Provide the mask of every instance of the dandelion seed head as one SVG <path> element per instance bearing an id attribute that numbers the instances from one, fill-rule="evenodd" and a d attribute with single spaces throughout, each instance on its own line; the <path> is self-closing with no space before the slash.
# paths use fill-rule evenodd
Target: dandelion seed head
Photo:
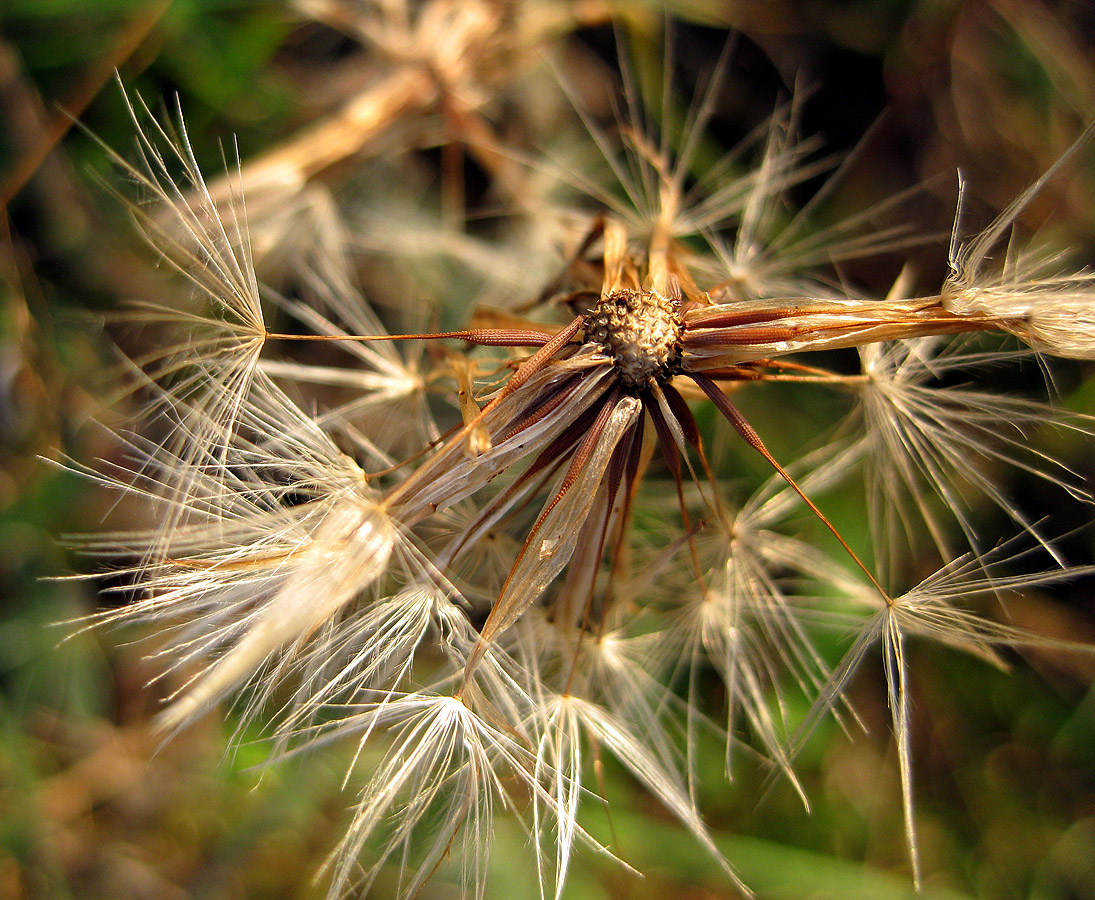
<path id="1" fill-rule="evenodd" d="M 797 134 L 796 104 L 710 168 L 704 132 L 720 90 L 712 83 L 680 124 L 647 113 L 629 76 L 614 132 L 598 128 L 575 100 L 614 185 L 575 174 L 570 183 L 599 207 L 567 217 L 585 228 L 565 269 L 544 274 L 544 256 L 509 234 L 497 250 L 458 219 L 430 232 L 393 212 L 370 249 L 376 284 L 390 280 L 393 253 L 457 259 L 470 268 L 514 272 L 505 310 L 476 312 L 464 330 L 438 332 L 420 319 L 408 334 L 393 334 L 354 281 L 362 271 L 342 235 L 332 251 L 287 253 L 284 296 L 258 286 L 242 204 L 206 202 L 198 214 L 151 154 L 148 182 L 181 225 L 181 238 L 158 219 L 149 237 L 180 257 L 176 272 L 198 288 L 210 310 L 173 318 L 189 330 L 172 352 L 136 362 L 152 387 L 168 437 L 131 440 L 143 459 L 130 481 L 99 479 L 156 505 L 163 524 L 151 534 L 125 533 L 113 545 L 144 556 L 128 568 L 147 598 L 108 618 L 161 625 L 168 671 L 185 675 L 159 722 L 174 731 L 249 685 L 244 721 L 279 696 L 274 736 L 292 747 L 345 737 L 387 745 L 363 787 L 347 837 L 331 859 L 332 896 L 371 884 L 386 861 L 400 867 L 399 897 L 414 896 L 443 864 L 461 866 L 462 896 L 482 897 L 495 809 L 529 813 L 543 896 L 561 893 L 575 845 L 613 854 L 577 824 L 594 752 L 611 754 L 726 867 L 697 810 L 700 737 L 714 731 L 726 747 L 726 773 L 739 731 L 801 793 L 791 765 L 799 741 L 785 697 L 815 702 L 804 735 L 820 714 L 845 713 L 844 686 L 869 649 L 881 644 L 900 748 L 909 851 L 915 857 L 902 640 L 910 634 L 977 650 L 1021 642 L 1019 631 L 985 624 L 957 601 L 971 589 L 1005 584 L 977 573 L 900 593 L 909 574 L 890 558 L 932 540 L 942 556 L 955 524 L 976 550 L 976 526 L 962 490 L 972 485 L 1040 542 L 1037 531 L 987 469 L 1008 464 L 1085 499 L 1072 474 L 1027 444 L 1028 433 L 1049 417 L 1079 436 L 1091 433 L 1041 404 L 1001 397 L 985 385 L 954 385 L 948 374 L 976 359 L 953 334 L 1004 330 L 1065 356 L 1095 345 L 1089 276 L 1047 277 L 1033 264 L 987 275 L 982 264 L 999 227 L 951 262 L 960 272 L 930 297 L 911 296 L 901 280 L 883 300 L 841 283 L 837 262 L 900 247 L 905 232 L 867 230 L 873 213 L 818 227 L 814 215 L 840 174 L 798 212 L 789 193 L 830 169 Z M 393 1 L 366 19 L 369 42 L 394 37 L 385 59 L 445 88 L 447 112 L 496 188 L 508 149 L 481 118 L 488 46 L 506 25 L 493 5 Z M 808 383 L 859 397 L 840 440 L 783 464 L 732 401 L 738 391 L 782 389 L 781 381 Z M 729 487 L 740 475 L 693 404 L 706 402 L 776 474 L 740 506 Z M 845 538 L 817 504 L 865 467 L 871 479 L 864 526 Z M 854 619 L 857 633 L 847 657 L 834 672 L 814 628 Z M 436 300 L 439 322 L 479 301 L 456 279 Z M 860 374 L 842 372 L 825 352 L 855 346 L 863 354 Z M 806 513 L 825 525 L 839 546 L 796 534 Z M 203 185 L 186 143 L 176 152 L 194 189 Z M 736 171 L 760 138 L 763 151 L 752 175 Z M 869 569 L 854 543 L 877 542 Z M 292 328 L 266 329 L 271 315 L 288 316 Z M 283 224 L 259 245 L 281 245 Z"/>

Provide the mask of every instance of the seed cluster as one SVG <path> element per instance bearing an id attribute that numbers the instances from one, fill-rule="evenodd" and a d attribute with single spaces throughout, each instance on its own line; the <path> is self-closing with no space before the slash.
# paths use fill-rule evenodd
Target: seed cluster
<path id="1" fill-rule="evenodd" d="M 655 291 L 623 289 L 601 296 L 587 320 L 585 332 L 586 341 L 600 345 L 613 360 L 619 380 L 627 387 L 635 389 L 645 387 L 651 379 L 663 381 L 670 377 L 679 360 L 680 352 L 679 344 L 682 328 L 679 315 L 680 301 L 665 297 Z"/>

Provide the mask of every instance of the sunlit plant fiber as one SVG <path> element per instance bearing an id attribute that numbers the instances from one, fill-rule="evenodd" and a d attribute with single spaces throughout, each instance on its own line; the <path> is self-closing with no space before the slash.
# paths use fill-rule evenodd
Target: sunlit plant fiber
<path id="1" fill-rule="evenodd" d="M 494 248 L 450 225 L 421 228 L 393 214 L 368 241 L 371 273 L 432 251 L 517 275 L 503 311 L 458 298 L 462 328 L 394 334 L 353 284 L 357 246 L 332 194 L 312 176 L 332 163 L 304 139 L 206 185 L 179 117 L 171 127 L 134 104 L 140 155 L 114 157 L 144 194 L 133 212 L 148 240 L 192 291 L 190 302 L 143 307 L 131 318 L 168 327 L 174 341 L 133 360 L 137 389 L 149 398 L 147 424 L 129 439 L 133 471 L 87 473 L 149 506 L 156 527 L 92 541 L 106 555 L 132 554 L 126 570 L 140 597 L 100 618 L 152 624 L 175 689 L 159 720 L 165 735 L 183 728 L 244 687 L 243 721 L 262 718 L 287 749 L 338 739 L 381 748 L 375 769 L 347 782 L 360 793 L 345 838 L 329 859 L 330 896 L 368 888 L 386 860 L 402 867 L 401 896 L 412 897 L 441 866 L 453 866 L 467 896 L 483 896 L 495 811 L 522 816 L 531 834 L 542 892 L 559 895 L 575 848 L 615 849 L 583 828 L 578 808 L 596 792 L 592 756 L 611 754 L 724 865 L 728 879 L 747 892 L 708 834 L 695 800 L 695 741 L 715 731 L 725 743 L 728 774 L 738 730 L 795 787 L 794 755 L 823 716 L 854 722 L 845 687 L 861 662 L 881 655 L 897 743 L 913 879 L 918 879 L 904 646 L 920 636 L 984 655 L 1041 638 L 978 615 L 975 600 L 1066 580 L 1090 569 L 1066 565 L 1034 512 L 1020 510 L 994 479 L 1000 464 L 1021 467 L 1063 498 L 1089 502 L 1078 478 L 1027 441 L 1046 424 L 1089 438 L 1090 423 L 1037 401 L 997 394 L 979 371 L 1029 354 L 1095 359 L 1095 276 L 1011 238 L 1014 224 L 1052 170 L 979 234 L 966 235 L 957 216 L 945 282 L 919 294 L 903 276 L 880 298 L 843 282 L 835 264 L 909 247 L 910 235 L 874 225 L 890 201 L 838 225 L 814 226 L 812 202 L 796 213 L 787 192 L 824 179 L 812 142 L 797 138 L 794 102 L 720 164 L 702 166 L 723 60 L 681 117 L 666 86 L 661 109 L 648 110 L 628 72 L 615 130 L 602 129 L 557 72 L 591 150 L 581 163 L 506 145 L 481 112 L 484 92 L 499 88 L 498 57 L 545 41 L 487 3 L 428 3 L 413 13 L 395 3 L 353 9 L 360 37 L 390 54 L 392 72 L 357 103 L 355 156 L 368 156 L 376 134 L 443 95 L 468 147 L 515 212 L 511 240 Z M 737 404 L 756 383 L 803 382 L 852 397 L 850 417 L 830 444 L 795 460 L 777 460 Z M 744 442 L 774 473 L 752 498 L 737 498 L 710 447 L 728 435 Z M 824 495 L 865 478 L 871 547 L 854 547 L 825 516 Z M 995 504 L 1015 526 L 1009 539 L 985 541 L 971 515 L 973 493 Z M 833 667 L 814 645 L 818 627 L 852 634 L 846 656 Z M 800 689 L 813 706 L 804 720 L 788 721 L 780 692 Z M 713 671 L 724 685 L 720 727 L 702 690 Z M 936 554 L 939 571 L 916 583 L 906 562 Z M 858 350 L 860 371 L 834 368 L 832 350 Z M 1012 335 L 999 351 L 984 351 L 978 333 Z M 825 527 L 814 540 L 802 536 L 803 513 Z M 1019 547 L 1046 564 L 1025 573 Z M 326 4 L 300 4 L 321 17 Z"/>

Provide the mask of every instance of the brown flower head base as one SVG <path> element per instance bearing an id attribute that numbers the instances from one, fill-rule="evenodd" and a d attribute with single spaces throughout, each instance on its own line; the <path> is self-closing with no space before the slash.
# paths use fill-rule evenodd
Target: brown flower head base
<path id="1" fill-rule="evenodd" d="M 652 382 L 663 383 L 673 376 L 679 364 L 681 351 L 680 340 L 683 324 L 680 314 L 681 296 L 665 297 L 654 290 L 622 289 L 603 295 L 585 322 L 585 338 L 587 342 L 599 345 L 612 360 L 620 383 L 634 390 L 644 389 Z"/>

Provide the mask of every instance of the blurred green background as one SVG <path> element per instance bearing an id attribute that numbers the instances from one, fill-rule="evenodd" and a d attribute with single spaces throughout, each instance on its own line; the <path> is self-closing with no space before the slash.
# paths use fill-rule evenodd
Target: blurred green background
<path id="1" fill-rule="evenodd" d="M 146 685 L 153 672 L 125 632 L 58 627 L 117 598 L 99 599 L 95 582 L 69 578 L 93 565 L 65 550 L 59 536 L 96 530 L 127 515 L 93 485 L 46 461 L 115 459 L 120 447 L 94 420 L 117 423 L 98 386 L 114 357 L 100 320 L 118 301 L 156 290 L 123 209 L 97 182 L 114 179 L 101 148 L 71 123 L 70 114 L 123 156 L 133 145 L 132 127 L 111 72 L 151 103 L 178 95 L 199 160 L 212 173 L 223 167 L 220 148 L 236 136 L 243 160 L 276 143 L 339 99 L 339 79 L 360 49 L 277 3 L 252 0 L 4 0 L 0 7 L 0 414 L 0 898 L 321 898 L 314 874 L 337 840 L 352 796 L 339 790 L 350 747 L 261 769 L 267 750 L 248 733 L 238 750 L 228 750 L 233 720 L 214 716 L 162 747 L 147 730 L 158 698 Z M 841 195 L 851 207 L 944 173 L 913 209 L 924 229 L 946 233 L 953 210 L 954 170 L 960 164 L 971 186 L 971 214 L 986 219 L 1050 165 L 1095 114 L 1095 5 L 1031 0 L 788 2 L 675 3 L 683 80 L 699 77 L 732 28 L 741 31 L 729 77 L 736 90 L 718 127 L 759 122 L 799 78 L 809 89 L 803 129 L 844 152 L 875 128 Z M 914 641 L 911 654 L 918 813 L 927 898 L 1095 899 L 1095 666 L 1090 658 L 1041 654 L 1014 658 L 1010 672 Z M 728 786 L 717 749 L 703 762 L 702 809 L 720 845 L 761 899 L 911 898 L 895 761 L 882 680 L 873 670 L 855 682 L 854 701 L 869 731 L 850 739 L 830 724 L 819 730 L 798 762 L 813 807 L 808 816 L 786 784 L 767 788 L 760 768 L 744 760 Z M 606 789 L 620 854 L 645 874 L 642 879 L 581 852 L 566 893 L 571 898 L 725 898 L 733 893 L 718 869 L 664 812 L 606 761 Z M 1095 260 L 1095 165 L 1087 160 L 1040 195 L 1030 213 Z M 1095 608 L 1085 584 L 1053 597 L 1030 597 L 1010 612 L 1026 628 L 1095 641 Z M 537 898 L 524 834 L 500 816 L 490 897 Z M 1095 384 L 1085 366 L 1070 366 L 1058 376 L 1065 403 L 1095 413 Z M 611 43 L 611 29 L 599 25 L 575 35 L 596 53 Z M 1082 533 L 1067 546 L 1074 562 L 1091 561 L 1092 536 Z M 1055 450 L 1089 477 L 1093 466 L 1080 447 Z M 882 285 L 895 274 L 892 261 L 854 275 Z M 939 244 L 917 252 L 921 272 L 942 267 Z M 457 896 L 441 879 L 425 888 L 423 897 Z M 638 18 L 659 27 L 658 4 L 646 4 Z M 378 882 L 375 897 L 394 889 L 394 873 Z M 755 424 L 767 436 L 780 417 Z"/>

